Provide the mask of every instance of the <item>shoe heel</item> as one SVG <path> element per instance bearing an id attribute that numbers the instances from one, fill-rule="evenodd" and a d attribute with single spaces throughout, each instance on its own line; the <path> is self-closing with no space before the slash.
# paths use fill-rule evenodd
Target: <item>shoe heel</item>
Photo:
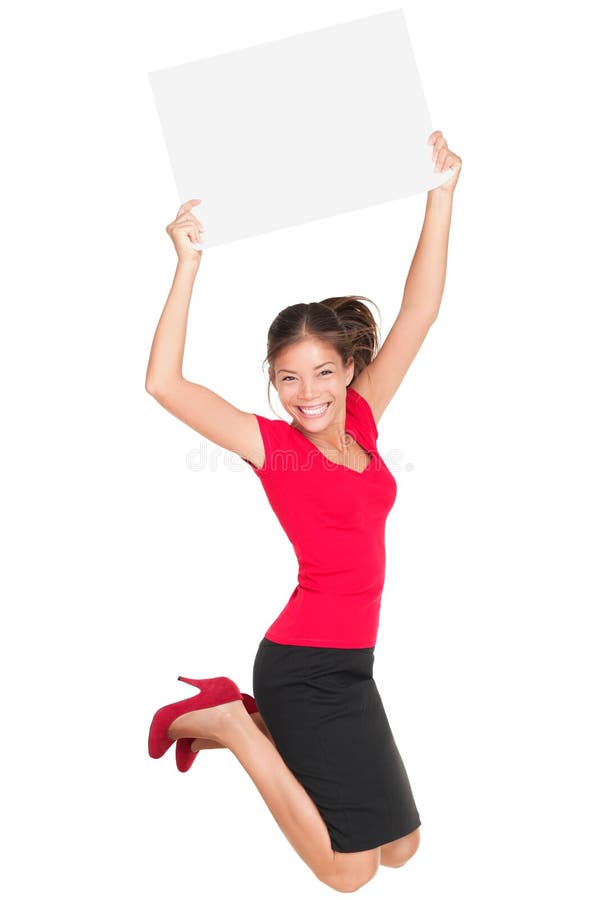
<path id="1" fill-rule="evenodd" d="M 195 679 L 187 678 L 183 676 L 178 676 L 178 680 L 184 682 L 201 689 L 203 685 L 207 679 Z"/>

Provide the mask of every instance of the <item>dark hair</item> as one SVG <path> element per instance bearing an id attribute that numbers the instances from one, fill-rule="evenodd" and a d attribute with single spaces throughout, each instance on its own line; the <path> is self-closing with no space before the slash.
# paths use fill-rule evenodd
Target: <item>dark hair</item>
<path id="1" fill-rule="evenodd" d="M 309 338 L 314 337 L 330 344 L 341 357 L 344 366 L 352 356 L 354 360 L 354 372 L 352 381 L 371 363 L 379 349 L 379 328 L 367 303 L 374 303 L 366 297 L 350 295 L 330 298 L 319 301 L 294 304 L 285 308 L 278 314 L 269 327 L 267 339 L 267 354 L 263 362 L 273 368 L 277 354 L 285 348 Z M 271 378 L 268 379 L 267 398 L 271 408 L 270 392 Z"/>

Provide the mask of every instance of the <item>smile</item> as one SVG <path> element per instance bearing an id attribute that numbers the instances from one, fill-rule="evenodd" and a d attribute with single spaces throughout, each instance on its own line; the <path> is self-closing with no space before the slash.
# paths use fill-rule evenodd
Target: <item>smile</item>
<path id="1" fill-rule="evenodd" d="M 323 404 L 319 406 L 309 407 L 296 407 L 304 417 L 311 418 L 319 417 L 324 414 L 331 404 L 332 400 L 327 403 Z"/>

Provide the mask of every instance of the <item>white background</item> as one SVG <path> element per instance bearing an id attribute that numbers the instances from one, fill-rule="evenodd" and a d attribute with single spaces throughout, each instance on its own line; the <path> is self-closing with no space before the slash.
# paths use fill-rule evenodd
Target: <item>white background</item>
<path id="1" fill-rule="evenodd" d="M 175 678 L 228 675 L 249 693 L 255 648 L 295 585 L 296 559 L 250 468 L 167 414 L 143 388 L 151 340 L 174 274 L 176 255 L 165 230 L 179 204 L 146 72 L 395 8 L 373 2 L 195 2 L 30 4 L 5 16 L 2 30 L 3 142 L 2 289 L 3 479 L 3 810 L 8 827 L 3 872 L 13 898 L 204 897 L 219 891 L 275 897 L 331 896 L 290 846 L 247 774 L 229 751 L 203 751 L 188 774 L 176 771 L 172 750 L 159 761 L 147 757 L 147 730 L 155 709 L 192 693 Z M 597 897 L 597 636 L 592 620 L 598 604 L 597 269 L 597 37 L 588 4 L 407 4 L 403 6 L 432 121 L 464 163 L 454 200 L 446 287 L 439 317 L 380 424 L 380 453 L 394 464 L 399 496 L 388 521 L 388 565 L 374 672 L 423 817 L 421 848 L 404 869 L 382 869 L 361 891 L 365 896 L 418 898 Z M 384 337 L 397 314 L 425 208 L 425 194 L 206 250 L 197 277 L 188 325 L 184 375 L 215 390 L 239 408 L 271 416 L 261 364 L 271 319 L 287 304 L 349 293 L 363 294 L 378 303 Z"/>

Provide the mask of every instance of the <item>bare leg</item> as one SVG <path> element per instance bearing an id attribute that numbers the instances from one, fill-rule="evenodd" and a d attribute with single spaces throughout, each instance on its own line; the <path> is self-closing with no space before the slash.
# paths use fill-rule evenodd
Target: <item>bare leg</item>
<path id="1" fill-rule="evenodd" d="M 420 826 L 417 829 L 401 838 L 385 844 L 380 847 L 381 852 L 380 863 L 382 865 L 396 868 L 405 864 L 414 854 L 418 848 L 420 841 Z"/>
<path id="2" fill-rule="evenodd" d="M 220 742 L 204 738 L 197 738 L 192 743 L 191 748 L 193 752 L 196 752 L 203 749 L 225 749 L 225 746 Z M 257 726 L 275 746 L 275 744 L 271 734 L 263 720 L 260 712 L 256 711 L 250 714 L 250 716 Z"/>
<path id="3" fill-rule="evenodd" d="M 318 808 L 283 760 L 273 742 L 263 734 L 246 710 L 242 701 L 238 700 L 207 709 L 186 713 L 178 717 L 169 729 L 169 736 L 174 739 L 182 737 L 203 738 L 218 741 L 230 750 L 250 776 L 288 841 L 319 880 L 338 891 L 347 892 L 355 891 L 374 877 L 380 864 L 380 848 L 350 853 L 341 853 L 332 849 L 329 833 Z"/>

